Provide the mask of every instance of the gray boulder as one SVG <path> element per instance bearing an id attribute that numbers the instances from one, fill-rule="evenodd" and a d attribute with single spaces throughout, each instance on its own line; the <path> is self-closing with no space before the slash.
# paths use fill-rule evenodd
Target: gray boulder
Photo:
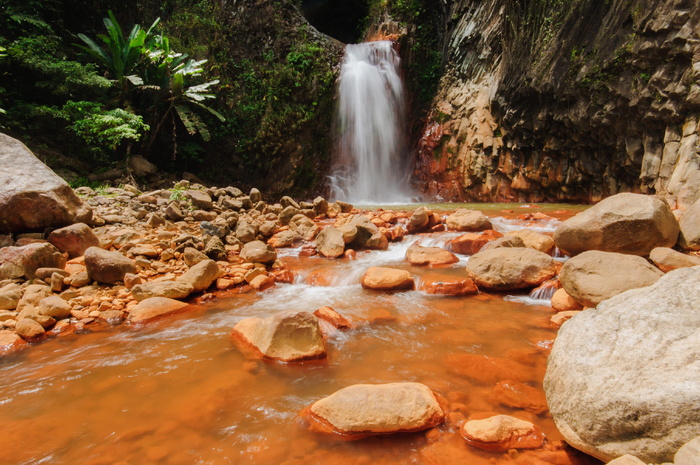
<path id="1" fill-rule="evenodd" d="M 49 227 L 60 227 L 79 222 L 91 223 L 92 211 L 73 191 L 68 184 L 45 165 L 21 142 L 4 134 L 0 134 L 0 205 L 0 232 L 18 232 Z"/>
<path id="2" fill-rule="evenodd" d="M 561 223 L 554 233 L 554 240 L 558 248 L 573 256 L 588 250 L 597 250 L 646 256 L 654 247 L 673 247 L 678 239 L 679 227 L 678 222 L 665 201 L 659 198 L 640 194 L 621 193 L 605 199 L 594 206 Z"/>
<path id="3" fill-rule="evenodd" d="M 700 434 L 700 314 L 700 294 L 697 287 L 700 282 L 700 266 L 671 271 L 649 287 L 627 291 L 600 304 L 597 308 L 583 311 L 564 323 L 559 332 L 548 360 L 544 388 L 552 417 L 567 443 L 606 462 L 625 454 L 632 454 L 647 463 L 670 462 L 681 446 Z"/>

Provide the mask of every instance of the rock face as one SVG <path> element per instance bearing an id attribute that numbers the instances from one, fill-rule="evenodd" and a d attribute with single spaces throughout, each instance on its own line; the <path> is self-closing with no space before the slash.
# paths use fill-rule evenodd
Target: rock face
<path id="1" fill-rule="evenodd" d="M 461 434 L 470 445 L 486 450 L 502 452 L 511 449 L 535 449 L 541 447 L 544 441 L 544 435 L 534 424 L 508 415 L 497 415 L 486 419 L 476 420 L 470 420 L 464 423 L 461 429 Z"/>
<path id="2" fill-rule="evenodd" d="M 60 253 L 58 249 L 49 243 L 33 243 L 20 247 L 5 247 L 0 249 L 0 275 L 9 278 L 18 278 L 24 276 L 30 279 L 34 279 L 36 270 L 40 268 L 63 268 L 66 262 L 65 257 Z"/>
<path id="3" fill-rule="evenodd" d="M 370 289 L 385 291 L 410 290 L 415 287 L 413 276 L 408 271 L 382 267 L 370 267 L 361 280 L 362 287 Z"/>
<path id="4" fill-rule="evenodd" d="M 128 273 L 136 273 L 136 268 L 134 262 L 120 253 L 105 250 L 98 247 L 90 247 L 85 252 L 85 265 L 90 278 L 101 283 L 109 284 L 113 284 L 124 279 L 124 275 Z"/>
<path id="5" fill-rule="evenodd" d="M 444 413 L 431 390 L 425 385 L 418 383 L 391 383 L 378 385 L 364 384 L 354 385 L 342 389 L 329 396 L 314 403 L 310 409 L 312 416 L 334 432 L 356 438 L 374 434 L 384 434 L 402 432 L 420 431 L 440 424 L 444 418 Z"/>
<path id="6" fill-rule="evenodd" d="M 686 250 L 700 250 L 700 199 L 697 200 L 688 210 L 684 212 L 680 220 L 680 230 L 679 245 Z"/>
<path id="7" fill-rule="evenodd" d="M 60 227 L 79 222 L 90 222 L 92 218 L 92 210 L 78 198 L 68 184 L 34 156 L 28 148 L 19 141 L 4 134 L 0 134 L 0 164 L 3 168 L 0 172 L 0 232 L 8 233 L 42 229 L 48 227 Z"/>
<path id="8" fill-rule="evenodd" d="M 677 243 L 679 228 L 678 223 L 666 202 L 658 198 L 639 194 L 621 193 L 603 200 L 594 206 L 563 222 L 555 231 L 554 238 L 556 246 L 572 256 L 588 250 L 597 250 L 647 256 L 654 247 L 671 247 Z"/>
<path id="9" fill-rule="evenodd" d="M 266 319 L 256 318 L 247 318 L 237 323 L 231 336 L 255 348 L 266 358 L 287 362 L 326 358 L 326 352 L 322 335 L 317 318 L 308 312 L 293 312 L 281 312 Z"/>
<path id="10" fill-rule="evenodd" d="M 700 294 L 697 287 L 700 282 L 700 267 L 673 270 L 649 287 L 627 291 L 575 316 L 562 326 L 549 356 L 544 386 L 551 414 L 559 430 L 569 444 L 604 461 L 626 454 L 635 455 L 646 463 L 670 462 L 680 446 L 698 435 L 700 420 L 700 364 L 696 363 L 700 355 Z"/>
<path id="11" fill-rule="evenodd" d="M 571 297 L 581 304 L 592 307 L 609 298 L 628 290 L 648 286 L 654 283 L 663 275 L 661 271 L 651 265 L 644 259 L 640 257 L 609 252 L 587 251 L 567 261 L 561 269 L 559 278 L 563 288 Z"/>
<path id="12" fill-rule="evenodd" d="M 459 260 L 453 253 L 438 247 L 424 247 L 416 245 L 412 245 L 406 252 L 406 259 L 411 265 L 424 266 L 431 266 L 429 267 L 448 265 L 458 262 Z"/>
<path id="13" fill-rule="evenodd" d="M 520 248 L 503 248 L 487 249 L 472 256 L 467 264 L 467 273 L 476 283 L 479 288 L 501 291 L 534 287 L 553 277 L 556 273 L 556 265 L 551 256 L 530 248 Z"/>
<path id="14" fill-rule="evenodd" d="M 62 252 L 68 253 L 70 258 L 82 256 L 89 247 L 100 245 L 100 241 L 90 228 L 90 227 L 83 223 L 78 223 L 52 231 L 48 237 L 48 241 L 54 245 L 58 249 Z"/>

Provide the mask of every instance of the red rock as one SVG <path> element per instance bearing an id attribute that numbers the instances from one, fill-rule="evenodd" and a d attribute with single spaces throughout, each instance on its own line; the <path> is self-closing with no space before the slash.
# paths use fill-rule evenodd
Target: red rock
<path id="1" fill-rule="evenodd" d="M 464 423 L 461 429 L 461 434 L 470 445 L 484 450 L 502 452 L 512 449 L 538 449 L 544 444 L 544 434 L 532 423 L 506 415 L 497 415 L 486 419 L 478 420 L 470 420 Z"/>
<path id="2" fill-rule="evenodd" d="M 450 371 L 456 374 L 484 384 L 492 384 L 505 379 L 511 379 L 522 382 L 531 381 L 534 376 L 534 370 L 531 368 L 511 360 L 500 358 L 468 353 L 454 354 L 445 357 L 445 363 Z"/>
<path id="3" fill-rule="evenodd" d="M 354 327 L 353 323 L 330 307 L 325 306 L 318 309 L 313 313 L 316 317 L 329 323 L 337 329 L 345 330 L 350 329 Z"/>
<path id="4" fill-rule="evenodd" d="M 547 411 L 547 404 L 544 392 L 533 387 L 519 382 L 508 380 L 498 382 L 493 390 L 496 401 L 504 405 L 515 408 L 520 408 L 536 414 L 540 414 Z"/>
<path id="5" fill-rule="evenodd" d="M 478 294 L 478 289 L 474 281 L 468 278 L 464 279 L 456 279 L 449 281 L 443 281 L 423 282 L 421 289 L 428 294 L 432 294 L 452 296 L 460 296 Z"/>
<path id="6" fill-rule="evenodd" d="M 473 255 L 483 248 L 486 244 L 498 238 L 503 237 L 502 233 L 492 230 L 487 230 L 482 233 L 470 232 L 456 238 L 449 243 L 449 249 L 456 253 L 468 255 Z"/>

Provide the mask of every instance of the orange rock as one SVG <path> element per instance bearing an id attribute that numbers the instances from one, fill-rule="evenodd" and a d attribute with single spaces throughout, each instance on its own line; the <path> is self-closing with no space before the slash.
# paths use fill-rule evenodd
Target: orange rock
<path id="1" fill-rule="evenodd" d="M 295 274 L 290 270 L 285 269 L 283 270 L 276 270 L 270 273 L 270 275 L 276 283 L 292 284 L 295 280 Z"/>
<path id="2" fill-rule="evenodd" d="M 405 236 L 406 235 L 406 231 L 402 226 L 398 225 L 390 229 L 391 236 L 390 240 L 393 242 L 401 241 Z"/>
<path id="3" fill-rule="evenodd" d="M 326 321 L 334 327 L 338 329 L 345 330 L 353 328 L 354 326 L 351 321 L 346 318 L 338 313 L 330 307 L 325 306 L 316 310 L 313 314 L 318 318 Z"/>
<path id="4" fill-rule="evenodd" d="M 580 310 L 584 307 L 575 300 L 562 288 L 556 291 L 552 297 L 551 302 L 552 308 L 558 311 L 563 311 Z"/>
<path id="5" fill-rule="evenodd" d="M 448 265 L 458 262 L 459 260 L 453 253 L 438 247 L 424 247 L 416 245 L 412 245 L 406 252 L 406 259 L 411 265 L 422 266 L 430 266 L 428 267 Z"/>
<path id="6" fill-rule="evenodd" d="M 252 288 L 258 292 L 262 292 L 270 288 L 275 286 L 275 282 L 273 278 L 266 275 L 262 274 L 257 276 L 249 283 Z"/>
<path id="7" fill-rule="evenodd" d="M 344 252 L 343 257 L 346 259 L 350 260 L 354 260 L 358 257 L 356 257 L 356 252 L 352 249 L 348 249 Z"/>
<path id="8" fill-rule="evenodd" d="M 538 414 L 547 411 L 547 404 L 545 396 L 543 392 L 531 386 L 519 382 L 508 380 L 498 382 L 493 390 L 496 401 L 504 405 L 515 408 L 520 408 Z"/>
<path id="9" fill-rule="evenodd" d="M 379 267 L 370 267 L 360 281 L 364 288 L 385 291 L 410 290 L 415 286 L 413 277 L 408 271 L 391 268 Z"/>
<path id="10" fill-rule="evenodd" d="M 497 415 L 486 419 L 478 420 L 470 420 L 464 423 L 461 429 L 461 434 L 470 445 L 485 450 L 502 452 L 512 449 L 536 449 L 542 447 L 544 440 L 544 435 L 537 426 L 529 422 L 506 415 Z"/>
<path id="11" fill-rule="evenodd" d="M 475 283 L 469 278 L 464 279 L 457 279 L 450 281 L 443 281 L 423 282 L 421 289 L 428 294 L 432 294 L 454 296 L 460 296 L 478 294 L 478 289 Z"/>
<path id="12" fill-rule="evenodd" d="M 370 324 L 380 324 L 393 323 L 398 319 L 388 310 L 384 308 L 374 308 L 369 310 L 369 314 L 365 317 L 365 321 Z"/>
<path id="13" fill-rule="evenodd" d="M 492 384 L 505 379 L 513 379 L 522 382 L 526 382 L 532 380 L 535 374 L 533 369 L 519 363 L 507 359 L 467 353 L 461 354 L 454 354 L 446 356 L 444 361 L 450 371 L 457 375 L 462 376 L 477 382 L 487 384 Z"/>
<path id="14" fill-rule="evenodd" d="M 449 247 L 453 252 L 468 255 L 472 255 L 478 252 L 483 246 L 492 241 L 503 236 L 501 233 L 493 230 L 487 230 L 482 233 L 470 232 L 464 234 L 454 239 L 449 243 Z"/>

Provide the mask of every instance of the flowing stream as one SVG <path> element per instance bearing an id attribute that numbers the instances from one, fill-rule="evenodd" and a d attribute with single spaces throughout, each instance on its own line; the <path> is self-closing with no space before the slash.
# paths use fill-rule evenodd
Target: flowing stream
<path id="1" fill-rule="evenodd" d="M 334 172 L 331 176 L 331 198 L 361 205 L 381 203 L 405 203 L 411 200 L 406 164 L 402 152 L 404 148 L 404 92 L 400 74 L 400 60 L 391 42 L 379 41 L 347 45 L 341 70 L 339 86 L 338 127 L 338 137 Z"/>
<path id="2" fill-rule="evenodd" d="M 548 322 L 553 310 L 537 301 L 509 301 L 498 295 L 451 297 L 429 295 L 421 291 L 380 293 L 363 290 L 358 279 L 369 266 L 393 266 L 411 271 L 420 282 L 462 277 L 468 256 L 452 267 L 429 269 L 410 266 L 402 259 L 409 244 L 443 245 L 456 234 L 447 232 L 408 237 L 383 252 L 360 252 L 354 261 L 298 256 L 298 251 L 288 250 L 282 258 L 299 277 L 294 284 L 282 285 L 263 293 L 220 293 L 214 302 L 193 306 L 190 311 L 141 326 L 93 327 L 90 334 L 60 336 L 0 361 L 0 465 L 41 464 L 69 465 L 160 464 L 280 464 L 288 465 L 343 464 L 472 464 L 476 465 L 545 463 L 536 456 L 485 452 L 467 445 L 458 432 L 459 419 L 490 412 L 512 414 L 535 422 L 552 442 L 562 439 L 547 412 L 533 412 L 506 406 L 494 394 L 494 381 L 483 374 L 466 374 L 452 358 L 466 354 L 493 360 L 509 359 L 518 363 L 520 380 L 541 390 L 548 348 L 556 333 Z M 451 413 L 448 422 L 427 432 L 393 435 L 346 442 L 310 433 L 297 413 L 313 402 L 351 384 L 396 382 L 411 381 L 423 382 L 447 399 Z M 266 317 L 283 310 L 312 311 L 329 305 L 358 324 L 355 329 L 328 335 L 328 360 L 317 362 L 286 364 L 247 359 L 230 340 L 231 328 L 244 317 Z M 578 465 L 593 463 L 588 457 L 572 454 L 566 463 Z M 496 220 L 497 229 L 522 226 L 524 222 Z M 551 229 L 553 222 L 539 222 L 531 227 Z"/>

